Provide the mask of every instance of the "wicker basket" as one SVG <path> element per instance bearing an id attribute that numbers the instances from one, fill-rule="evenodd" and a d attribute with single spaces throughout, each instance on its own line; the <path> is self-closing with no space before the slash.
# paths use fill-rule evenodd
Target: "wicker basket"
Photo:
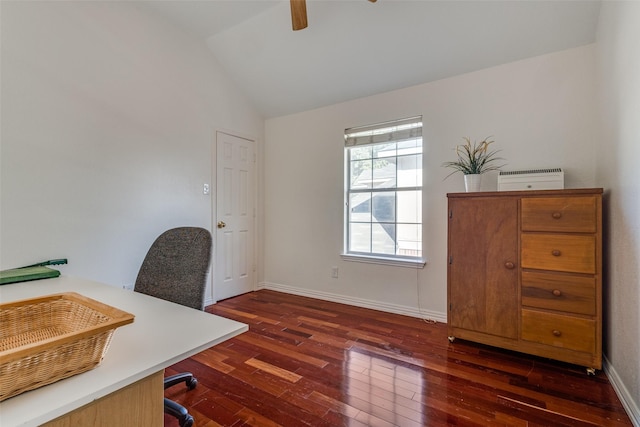
<path id="1" fill-rule="evenodd" d="M 92 369 L 99 365 L 109 346 L 113 333 L 117 327 L 133 322 L 133 315 L 75 293 L 64 293 L 8 303 L 0 304 L 0 401 L 19 394 Z"/>

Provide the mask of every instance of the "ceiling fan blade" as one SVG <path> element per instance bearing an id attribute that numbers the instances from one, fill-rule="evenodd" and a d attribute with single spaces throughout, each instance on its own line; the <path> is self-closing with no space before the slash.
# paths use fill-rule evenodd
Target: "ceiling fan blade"
<path id="1" fill-rule="evenodd" d="M 290 0 L 291 13 L 292 19 L 292 26 L 294 31 L 300 30 L 306 28 L 308 25 L 307 21 L 306 2 L 305 0 Z"/>

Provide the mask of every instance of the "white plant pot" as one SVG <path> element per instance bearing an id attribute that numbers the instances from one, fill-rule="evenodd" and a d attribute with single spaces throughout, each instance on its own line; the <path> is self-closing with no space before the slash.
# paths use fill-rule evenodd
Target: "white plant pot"
<path id="1" fill-rule="evenodd" d="M 481 183 L 481 179 L 482 175 L 480 174 L 466 174 L 468 175 L 464 175 L 464 179 L 465 187 L 466 192 L 478 192 L 480 191 Z"/>

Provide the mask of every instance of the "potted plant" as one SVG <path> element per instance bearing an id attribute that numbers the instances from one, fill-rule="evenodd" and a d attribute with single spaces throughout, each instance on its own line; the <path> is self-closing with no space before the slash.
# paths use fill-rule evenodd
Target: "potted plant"
<path id="1" fill-rule="evenodd" d="M 443 167 L 448 167 L 454 169 L 445 179 L 457 172 L 462 172 L 464 175 L 466 192 L 479 191 L 481 180 L 481 174 L 490 171 L 497 170 L 504 165 L 495 164 L 498 161 L 503 159 L 497 156 L 498 150 L 489 150 L 489 146 L 495 141 L 486 138 L 479 143 L 475 142 L 471 142 L 470 138 L 464 136 L 465 144 L 456 146 L 455 150 L 458 157 L 456 161 L 451 161 L 443 163 Z"/>

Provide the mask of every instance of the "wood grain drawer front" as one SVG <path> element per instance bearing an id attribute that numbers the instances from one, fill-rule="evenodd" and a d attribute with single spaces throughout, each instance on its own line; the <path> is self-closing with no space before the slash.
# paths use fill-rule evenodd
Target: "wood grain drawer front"
<path id="1" fill-rule="evenodd" d="M 533 234 L 523 233 L 521 237 L 521 268 L 525 268 L 581 273 L 596 274 L 596 240 L 594 235 Z"/>
<path id="2" fill-rule="evenodd" d="M 594 353 L 596 349 L 595 343 L 596 339 L 596 324 L 595 320 L 523 309 L 522 312 L 522 339 L 555 347 L 589 353 Z"/>
<path id="3" fill-rule="evenodd" d="M 523 231 L 569 232 L 593 233 L 597 232 L 597 198 L 593 196 L 577 197 L 568 197 L 532 198 L 522 198 L 521 203 L 521 227 Z"/>
<path id="4" fill-rule="evenodd" d="M 596 281 L 595 277 L 523 271 L 522 278 L 521 304 L 525 306 L 547 309 L 579 314 L 590 315 L 596 315 Z"/>

